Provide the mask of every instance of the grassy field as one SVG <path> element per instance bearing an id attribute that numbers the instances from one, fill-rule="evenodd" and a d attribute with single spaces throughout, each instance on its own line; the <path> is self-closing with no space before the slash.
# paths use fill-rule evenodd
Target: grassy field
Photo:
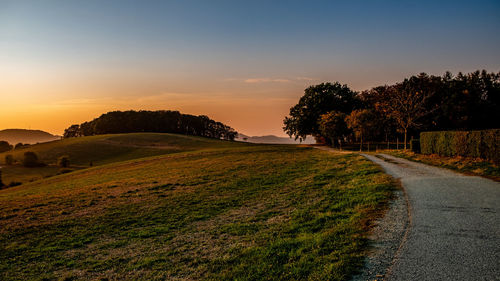
<path id="1" fill-rule="evenodd" d="M 125 161 L 60 175 L 0 191 L 0 280 L 196 280 L 345 280 L 362 266 L 363 258 L 368 245 L 367 234 L 371 221 L 383 210 L 392 193 L 393 183 L 379 168 L 360 156 L 353 154 L 334 154 L 305 147 L 270 145 L 243 145 L 224 142 L 220 147 L 209 149 L 200 145 L 197 150 Z"/>
<path id="2" fill-rule="evenodd" d="M 486 177 L 500 182 L 500 167 L 489 161 L 482 159 L 476 159 L 464 157 L 450 157 L 434 155 L 417 154 L 409 151 L 398 150 L 384 151 L 384 153 L 414 161 L 458 171 L 466 174 Z"/>
<path id="3" fill-rule="evenodd" d="M 26 148 L 0 153 L 0 163 L 4 163 L 5 155 L 11 154 L 18 163 L 12 166 L 4 166 L 2 170 L 4 183 L 18 182 L 25 183 L 56 175 L 62 171 L 56 165 L 58 157 L 66 155 L 70 158 L 71 168 L 76 170 L 89 167 L 91 162 L 93 166 L 106 164 L 145 157 L 197 150 L 240 146 L 244 146 L 249 144 L 221 141 L 206 138 L 171 134 L 146 133 L 103 135 L 87 137 L 66 139 L 33 145 Z M 25 168 L 20 163 L 26 151 L 34 151 L 47 166 L 32 168 Z"/>

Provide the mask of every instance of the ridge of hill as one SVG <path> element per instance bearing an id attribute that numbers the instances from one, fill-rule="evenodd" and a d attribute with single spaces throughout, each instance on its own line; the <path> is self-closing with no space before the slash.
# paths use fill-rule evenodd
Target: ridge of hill
<path id="1" fill-rule="evenodd" d="M 286 137 L 279 137 L 275 135 L 254 136 L 250 136 L 243 134 L 239 133 L 236 139 L 236 140 L 246 142 L 252 143 L 273 144 L 316 144 L 315 140 L 311 137 L 310 137 L 305 140 L 301 142 L 292 138 Z"/>
<path id="2" fill-rule="evenodd" d="M 0 131 L 0 140 L 9 142 L 10 144 L 14 145 L 18 143 L 31 144 L 39 143 L 48 142 L 60 139 L 60 136 L 53 135 L 47 132 L 40 130 L 16 129 L 5 129 Z"/>

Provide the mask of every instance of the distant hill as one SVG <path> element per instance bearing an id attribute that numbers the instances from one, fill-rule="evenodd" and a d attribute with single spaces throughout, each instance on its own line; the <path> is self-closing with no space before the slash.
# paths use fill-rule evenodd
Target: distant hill
<path id="1" fill-rule="evenodd" d="M 315 140 L 311 137 L 308 137 L 305 141 L 301 142 L 298 140 L 294 140 L 293 138 L 283 137 L 279 137 L 274 135 L 258 136 L 248 136 L 243 134 L 239 134 L 236 140 L 241 141 L 253 143 L 279 144 L 315 144 Z"/>
<path id="2" fill-rule="evenodd" d="M 13 145 L 18 144 L 16 143 L 33 144 L 38 143 L 47 142 L 60 139 L 60 137 L 56 136 L 44 131 L 38 130 L 16 129 L 6 129 L 4 130 L 0 130 L 0 140 L 6 141 Z"/>

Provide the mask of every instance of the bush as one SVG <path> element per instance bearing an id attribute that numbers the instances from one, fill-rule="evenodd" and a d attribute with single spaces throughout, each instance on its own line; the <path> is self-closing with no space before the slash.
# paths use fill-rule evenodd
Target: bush
<path id="1" fill-rule="evenodd" d="M 12 150 L 13 147 L 8 142 L 4 141 L 0 141 L 0 154 L 1 152 L 5 152 L 7 151 Z"/>
<path id="2" fill-rule="evenodd" d="M 57 161 L 57 165 L 62 168 L 67 168 L 71 165 L 70 164 L 69 156 L 66 155 L 64 156 L 59 157 Z"/>
<path id="3" fill-rule="evenodd" d="M 419 139 L 413 139 L 411 140 L 410 141 L 410 150 L 415 153 L 420 153 L 420 143 Z"/>
<path id="4" fill-rule="evenodd" d="M 14 161 L 14 159 L 12 155 L 9 154 L 5 156 L 5 164 L 8 165 L 13 165 Z"/>
<path id="5" fill-rule="evenodd" d="M 438 154 L 444 156 L 460 156 L 481 158 L 493 161 L 496 163 L 500 163 L 500 129 L 491 129 L 493 130 L 471 131 L 448 131 L 426 132 L 421 132 L 420 139 L 421 151 L 425 154 Z"/>
<path id="6" fill-rule="evenodd" d="M 40 166 L 40 162 L 39 162 L 37 154 L 33 152 L 29 151 L 24 153 L 23 164 L 23 166 L 28 167 L 35 167 Z"/>

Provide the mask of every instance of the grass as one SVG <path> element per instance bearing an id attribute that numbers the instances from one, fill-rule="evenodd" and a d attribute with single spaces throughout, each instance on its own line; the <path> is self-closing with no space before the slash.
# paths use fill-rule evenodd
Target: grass
<path id="1" fill-rule="evenodd" d="M 0 191 L 0 280 L 54 280 L 59 278 L 69 280 L 276 280 L 346 280 L 361 267 L 368 246 L 367 233 L 371 222 L 384 208 L 392 193 L 393 183 L 379 168 L 357 154 L 334 154 L 314 149 L 294 146 L 264 145 L 255 146 L 225 145 L 216 149 L 207 149 L 200 146 L 200 150 L 143 158 L 105 165 L 45 179 Z"/>
<path id="2" fill-rule="evenodd" d="M 441 156 L 433 154 L 433 155 L 418 154 L 408 151 L 399 150 L 397 151 L 384 151 L 384 153 L 414 161 L 445 168 L 461 172 L 467 174 L 486 177 L 500 182 L 500 167 L 489 161 L 477 158 L 457 157 L 451 157 Z"/>
<path id="3" fill-rule="evenodd" d="M 14 165 L 2 167 L 3 183 L 18 182 L 25 183 L 56 175 L 62 171 L 56 165 L 58 157 L 68 154 L 72 169 L 81 169 L 90 167 L 90 162 L 94 166 L 151 156 L 161 155 L 195 150 L 250 145 L 248 144 L 222 141 L 199 137 L 171 134 L 149 133 L 134 133 L 132 134 L 124 134 L 102 135 L 78 138 L 72 138 L 38 144 L 8 152 L 0 153 L 0 162 L 4 161 L 6 155 L 11 154 L 18 163 Z M 26 151 L 33 151 L 38 155 L 41 161 L 48 165 L 43 167 L 25 168 L 20 164 Z"/>

